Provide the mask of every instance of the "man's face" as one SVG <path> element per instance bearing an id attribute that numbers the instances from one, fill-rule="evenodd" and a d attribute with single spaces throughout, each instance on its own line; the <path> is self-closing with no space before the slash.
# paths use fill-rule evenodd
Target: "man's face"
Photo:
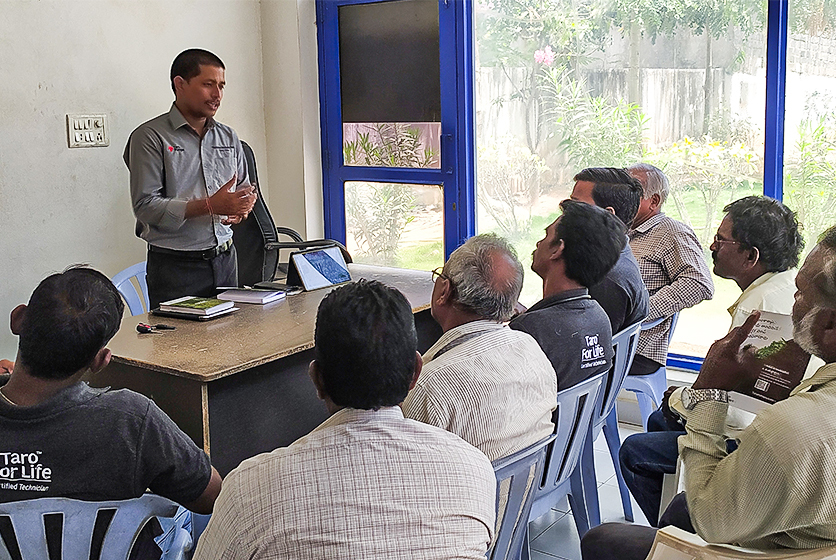
<path id="1" fill-rule="evenodd" d="M 557 241 L 556 234 L 556 227 L 561 218 L 560 217 L 546 228 L 545 237 L 537 242 L 535 250 L 532 253 L 532 270 L 542 278 L 544 278 L 548 271 L 550 258 L 553 251 L 554 245 Z"/>
<path id="2" fill-rule="evenodd" d="M 592 191 L 594 187 L 594 183 L 590 181 L 576 181 L 572 192 L 570 196 L 570 199 L 577 201 L 586 203 L 591 205 L 595 205 L 595 203 L 592 195 Z"/>
<path id="3" fill-rule="evenodd" d="M 225 85 L 225 74 L 223 68 L 207 65 L 200 65 L 200 74 L 188 80 L 175 78 L 176 102 L 179 109 L 190 116 L 196 118 L 206 118 L 213 117 L 218 109 L 223 96 L 223 92 Z"/>
<path id="4" fill-rule="evenodd" d="M 732 230 L 733 225 L 731 220 L 727 214 L 723 219 L 718 229 L 714 240 L 710 246 L 714 266 L 713 270 L 716 275 L 723 278 L 731 279 L 735 279 L 739 277 L 748 258 L 748 251 L 743 250 L 739 242 L 733 237 Z"/>
<path id="5" fill-rule="evenodd" d="M 794 304 L 792 309 L 793 337 L 796 343 L 809 353 L 820 356 L 821 355 L 816 323 L 818 312 L 817 305 L 820 292 L 817 283 L 824 270 L 825 255 L 823 250 L 817 246 L 808 256 L 803 265 L 797 274 L 795 282 L 797 287 Z"/>

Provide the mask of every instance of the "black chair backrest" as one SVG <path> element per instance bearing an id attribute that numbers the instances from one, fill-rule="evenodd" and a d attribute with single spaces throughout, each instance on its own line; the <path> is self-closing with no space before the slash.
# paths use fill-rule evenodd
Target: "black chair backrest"
<path id="1" fill-rule="evenodd" d="M 265 245 L 278 241 L 278 237 L 275 224 L 264 200 L 258 184 L 258 176 L 256 164 L 252 149 L 247 143 L 242 141 L 242 145 L 247 165 L 249 179 L 252 184 L 256 185 L 258 196 L 252 211 L 246 220 L 232 226 L 233 234 L 233 241 L 237 253 L 239 286 L 252 285 L 259 282 L 273 279 L 279 259 L 279 250 L 269 248 Z"/>

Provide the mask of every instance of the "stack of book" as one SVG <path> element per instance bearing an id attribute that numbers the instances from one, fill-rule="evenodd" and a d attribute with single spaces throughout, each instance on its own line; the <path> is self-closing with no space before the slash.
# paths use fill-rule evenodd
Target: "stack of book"
<path id="1" fill-rule="evenodd" d="M 285 298 L 286 294 L 286 290 L 267 290 L 248 288 L 241 288 L 237 289 L 230 289 L 223 292 L 217 296 L 219 300 L 234 302 L 260 304 L 267 304 Z"/>
<path id="2" fill-rule="evenodd" d="M 232 301 L 224 301 L 213 298 L 203 298 L 191 296 L 185 296 L 183 297 L 161 303 L 159 309 L 159 314 L 163 314 L 171 316 L 179 316 L 184 318 L 201 319 L 207 319 L 227 314 L 237 309 Z"/>

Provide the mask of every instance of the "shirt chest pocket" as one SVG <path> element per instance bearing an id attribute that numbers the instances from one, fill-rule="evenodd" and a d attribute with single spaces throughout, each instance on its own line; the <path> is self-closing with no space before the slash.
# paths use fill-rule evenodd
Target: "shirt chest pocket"
<path id="1" fill-rule="evenodd" d="M 209 172 L 207 186 L 211 192 L 218 190 L 221 186 L 225 184 L 236 175 L 237 163 L 234 147 L 228 146 L 217 145 L 212 147 L 210 154 L 210 161 L 204 163 L 205 167 Z"/>

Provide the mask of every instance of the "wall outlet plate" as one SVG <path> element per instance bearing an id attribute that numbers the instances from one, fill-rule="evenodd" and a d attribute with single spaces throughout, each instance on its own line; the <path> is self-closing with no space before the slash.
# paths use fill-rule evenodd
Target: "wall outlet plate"
<path id="1" fill-rule="evenodd" d="M 105 114 L 67 115 L 67 135 L 69 148 L 90 147 L 104 147 L 109 146 L 109 142 L 107 116 Z"/>

